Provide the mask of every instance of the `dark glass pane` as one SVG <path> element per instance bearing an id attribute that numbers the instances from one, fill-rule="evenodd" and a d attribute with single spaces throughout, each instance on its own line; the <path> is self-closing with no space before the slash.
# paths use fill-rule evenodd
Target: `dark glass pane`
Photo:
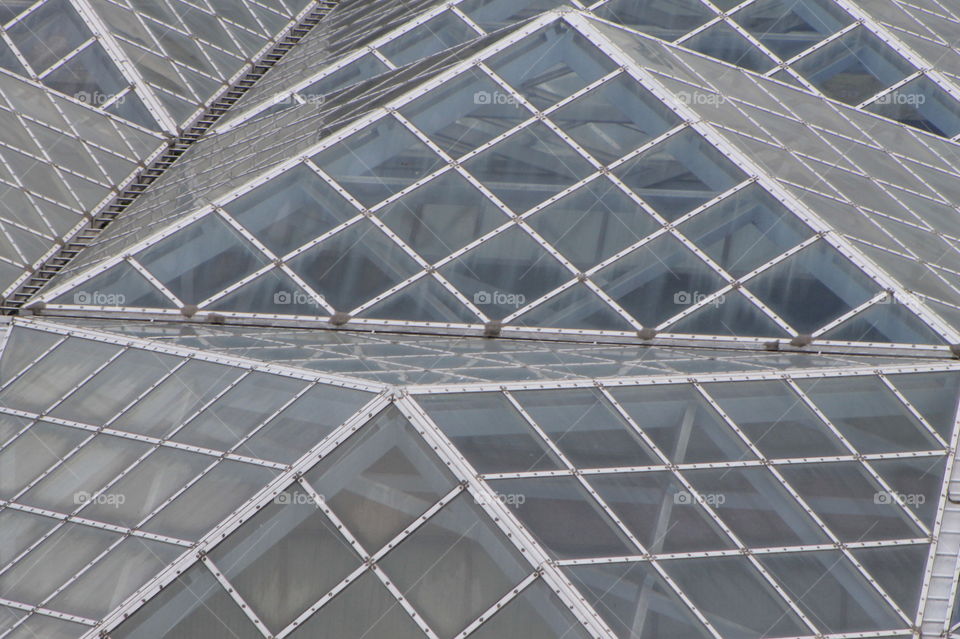
<path id="1" fill-rule="evenodd" d="M 419 279 L 358 314 L 363 317 L 420 322 L 461 323 L 474 324 L 479 323 L 480 319 L 434 277 L 427 275 Z"/>
<path id="2" fill-rule="evenodd" d="M 173 303 L 150 283 L 143 275 L 127 262 L 121 262 L 106 271 L 85 282 L 78 287 L 54 299 L 52 303 L 98 306 L 121 307 L 174 308 Z"/>
<path id="3" fill-rule="evenodd" d="M 477 33 L 451 11 L 445 11 L 399 37 L 381 46 L 379 51 L 399 67 L 405 65 L 478 37 Z"/>
<path id="4" fill-rule="evenodd" d="M 595 330 L 630 331 L 634 329 L 631 324 L 585 285 L 577 284 L 511 321 L 512 325 Z"/>
<path id="5" fill-rule="evenodd" d="M 714 13 L 697 0 L 612 0 L 598 8 L 596 12 L 599 17 L 630 27 L 662 39 L 673 41 L 698 27 L 714 17 Z"/>
<path id="6" fill-rule="evenodd" d="M 682 45 L 695 51 L 730 63 L 739 67 L 762 73 L 767 71 L 773 67 L 775 63 L 769 56 L 761 51 L 725 22 L 719 22 L 689 39 L 683 41 Z"/>
<path id="7" fill-rule="evenodd" d="M 954 429 L 958 402 L 960 398 L 960 374 L 954 373 L 939 372 L 935 373 L 907 374 L 892 375 L 888 378 L 910 403 L 945 440 L 949 442 Z"/>
<path id="8" fill-rule="evenodd" d="M 791 0 L 763 0 L 750 5 L 733 16 L 737 22 L 775 53 L 784 59 L 790 58 L 820 41 L 853 21 L 850 16 L 827 0 L 820 0 L 798 3 Z"/>

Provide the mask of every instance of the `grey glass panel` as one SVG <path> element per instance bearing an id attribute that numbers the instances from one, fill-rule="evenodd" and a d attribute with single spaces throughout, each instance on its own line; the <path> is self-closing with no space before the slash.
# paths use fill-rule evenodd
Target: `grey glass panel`
<path id="1" fill-rule="evenodd" d="M 50 87 L 65 94 L 70 95 L 83 102 L 89 102 L 93 99 L 109 100 L 115 98 L 119 92 L 130 85 L 100 43 L 94 42 L 44 77 L 44 82 Z M 122 101 L 124 96 L 117 99 Z"/>
<path id="2" fill-rule="evenodd" d="M 585 285 L 576 284 L 561 293 L 523 314 L 511 322 L 514 325 L 595 330 L 632 331 L 633 327 L 630 323 Z"/>
<path id="3" fill-rule="evenodd" d="M 22 503 L 65 513 L 72 512 L 87 502 L 93 494 L 149 450 L 149 445 L 123 438 L 99 435 L 86 444 L 76 453 L 68 458 L 56 469 L 18 498 Z"/>
<path id="4" fill-rule="evenodd" d="M 532 115 L 513 95 L 506 91 L 479 68 L 471 66 L 461 74 L 400 109 L 400 112 L 431 138 L 436 144 L 453 157 L 459 157 L 527 119 Z"/>
<path id="5" fill-rule="evenodd" d="M 156 288 L 128 262 L 121 262 L 99 275 L 81 284 L 78 289 L 73 289 L 54 299 L 52 303 L 116 307 L 173 308 L 173 303 Z"/>
<path id="6" fill-rule="evenodd" d="M 561 559 L 632 555 L 640 552 L 617 527 L 574 476 L 498 480 L 488 482 L 498 497 L 513 508 L 517 516 L 544 548 L 555 557 Z M 576 522 L 575 527 L 569 522 Z"/>
<path id="7" fill-rule="evenodd" d="M 225 209 L 271 250 L 278 255 L 283 255 L 356 215 L 360 212 L 314 172 L 303 164 L 293 168 L 227 205 Z"/>
<path id="8" fill-rule="evenodd" d="M 381 637 L 401 639 L 421 639 L 425 635 L 372 571 L 367 571 L 290 634 L 291 639 L 335 638 L 340 639 L 375 639 Z"/>
<path id="9" fill-rule="evenodd" d="M 933 528 L 943 486 L 945 456 L 910 458 L 892 460 L 877 460 L 871 463 L 873 467 L 890 486 L 895 494 L 889 495 L 913 510 L 916 514 L 929 528 Z"/>
<path id="10" fill-rule="evenodd" d="M 722 419 L 692 387 L 687 385 L 645 386 L 618 388 L 610 390 L 613 396 L 647 435 L 653 440 L 664 454 L 674 463 L 692 463 L 741 460 L 755 457 Z"/>
<path id="11" fill-rule="evenodd" d="M 731 27 L 725 22 L 719 22 L 687 40 L 683 41 L 683 46 L 704 54 L 756 72 L 766 72 L 774 66 L 774 61 Z"/>
<path id="12" fill-rule="evenodd" d="M 419 397 L 418 401 L 437 424 L 478 472 L 485 473 L 554 469 L 561 468 L 560 463 L 539 436 L 533 431 L 520 413 L 500 393 L 470 393 Z"/>
<path id="13" fill-rule="evenodd" d="M 12 384 L 0 392 L 0 402 L 9 407 L 34 412 L 41 412 L 47 409 L 81 382 L 92 374 L 120 349 L 116 346 L 75 337 L 70 337 L 25 372 Z"/>
<path id="14" fill-rule="evenodd" d="M 475 324 L 479 322 L 478 316 L 471 311 L 433 276 L 427 275 L 365 310 L 358 315 L 365 317 L 422 322 L 445 322 Z"/>
<path id="15" fill-rule="evenodd" d="M 34 548 L 10 569 L 0 575 L 0 591 L 3 597 L 26 604 L 38 605 L 77 572 L 121 537 L 119 534 L 71 523 L 66 523 Z"/>
<path id="16" fill-rule="evenodd" d="M 905 374 L 892 375 L 888 378 L 907 400 L 948 443 L 954 430 L 957 410 L 957 403 L 960 398 L 960 374 L 939 372 L 935 373 Z"/>
<path id="17" fill-rule="evenodd" d="M 174 440 L 191 445 L 222 450 L 231 450 L 242 437 L 264 422 L 307 385 L 303 381 L 254 371 L 196 417 L 173 436 Z"/>
<path id="18" fill-rule="evenodd" d="M 186 304 L 195 304 L 207 298 L 266 264 L 266 258 L 215 214 L 210 214 L 147 249 L 136 257 L 139 262 Z"/>
<path id="19" fill-rule="evenodd" d="M 790 211 L 760 186 L 752 185 L 704 211 L 680 226 L 680 231 L 734 277 L 740 277 L 786 251 L 811 236 L 813 232 Z"/>
<path id="20" fill-rule="evenodd" d="M 883 383 L 878 377 L 848 377 L 832 379 L 825 383 L 820 383 L 816 380 L 802 380 L 797 383 L 846 438 L 862 453 L 882 453 L 941 448 L 910 412 Z"/>
<path id="21" fill-rule="evenodd" d="M 754 639 L 762 637 L 789 636 L 809 634 L 809 630 L 789 608 L 786 603 L 745 557 L 715 557 L 707 558 L 666 561 L 661 564 L 724 638 L 735 639 Z"/>
<path id="22" fill-rule="evenodd" d="M 272 419 L 239 449 L 239 453 L 286 463 L 293 462 L 318 443 L 372 398 L 371 394 L 350 389 L 319 385 L 309 390 Z"/>
<path id="23" fill-rule="evenodd" d="M 479 35 L 463 21 L 450 11 L 445 11 L 401 36 L 380 47 L 380 52 L 398 66 L 402 66 L 463 43 Z"/>
<path id="24" fill-rule="evenodd" d="M 776 381 L 707 384 L 705 388 L 727 414 L 753 442 L 765 456 L 771 458 L 808 457 L 850 454 L 841 442 L 816 415 L 786 384 Z"/>
<path id="25" fill-rule="evenodd" d="M 551 114 L 550 119 L 557 124 L 594 157 L 604 163 L 612 162 L 681 123 L 680 118 L 628 74 L 624 73 L 598 87 Z"/>
<path id="26" fill-rule="evenodd" d="M 874 294 L 879 291 L 879 287 L 838 252 L 823 241 L 818 241 L 749 281 L 746 286 L 763 302 L 801 333 L 810 333 L 866 301 Z"/>
<path id="27" fill-rule="evenodd" d="M 449 171 L 378 211 L 378 215 L 387 226 L 429 263 L 434 263 L 509 220 L 495 205 L 456 171 Z"/>
<path id="28" fill-rule="evenodd" d="M 51 413 L 55 416 L 95 425 L 101 425 L 121 411 L 124 407 L 132 403 L 178 364 L 180 360 L 173 356 L 142 350 L 128 350 L 122 354 L 108 366 L 82 385 Z"/>
<path id="29" fill-rule="evenodd" d="M 655 465 L 660 462 L 627 423 L 603 397 L 599 391 L 592 389 L 568 389 L 555 391 L 531 391 L 515 393 L 515 397 L 532 418 L 554 442 L 574 466 L 584 468 L 608 466 L 632 466 Z"/>
<path id="30" fill-rule="evenodd" d="M 943 344 L 944 340 L 925 324 L 906 307 L 895 303 L 876 304 L 823 334 L 823 339 L 845 341 L 860 341 L 920 344 Z"/>
<path id="31" fill-rule="evenodd" d="M 324 171 L 335 179 L 365 206 L 369 207 L 392 195 L 440 167 L 441 159 L 435 154 L 399 121 L 393 117 L 385 117 L 318 154 L 312 158 Z"/>
<path id="32" fill-rule="evenodd" d="M 737 22 L 775 53 L 784 59 L 790 58 L 820 41 L 853 21 L 851 17 L 827 0 L 798 3 L 787 0 L 765 0 L 751 5 L 733 16 Z"/>
<path id="33" fill-rule="evenodd" d="M 519 227 L 514 226 L 486 241 L 442 267 L 439 272 L 445 277 L 488 316 L 494 319 L 500 319 L 538 298 L 574 276 L 566 269 L 531 237 Z"/>
<path id="34" fill-rule="evenodd" d="M 343 443 L 305 476 L 309 482 L 367 550 L 373 552 L 382 547 L 453 488 L 456 481 L 411 425 L 395 408 L 391 407 L 376 417 L 358 433 Z"/>
<path id="35" fill-rule="evenodd" d="M 188 362 L 139 401 L 129 410 L 112 423 L 111 427 L 126 431 L 158 437 L 163 437 L 224 390 L 242 374 L 243 370 L 206 362 L 193 360 Z"/>
<path id="36" fill-rule="evenodd" d="M 835 534 L 843 541 L 862 541 L 882 539 L 907 538 L 922 536 L 917 528 L 909 519 L 903 508 L 870 477 L 864 467 L 858 462 L 837 462 L 826 464 L 811 464 L 783 466 L 779 468 L 782 475 Z"/>
<path id="37" fill-rule="evenodd" d="M 489 521 L 482 509 L 467 494 L 461 494 L 448 504 L 379 562 L 380 566 L 433 629 L 441 636 L 453 636 L 505 594 L 529 572 L 526 560 Z M 463 574 L 470 574 L 470 579 L 464 579 Z"/>
<path id="38" fill-rule="evenodd" d="M 903 79 L 915 69 L 878 37 L 863 26 L 844 35 L 794 64 L 793 68 L 828 96 L 855 105 Z"/>
<path id="39" fill-rule="evenodd" d="M 317 291 L 337 310 L 346 312 L 360 305 L 413 274 L 418 268 L 416 262 L 382 232 L 366 220 L 347 228 L 290 261 L 289 265 L 308 284 Z"/>
<path id="40" fill-rule="evenodd" d="M 314 298 L 281 269 L 275 268 L 260 275 L 213 303 L 205 306 L 206 309 L 263 314 L 301 315 L 306 316 L 325 316 L 330 313 Z"/>
<path id="41" fill-rule="evenodd" d="M 486 186 L 516 214 L 520 214 L 594 172 L 592 166 L 570 146 L 544 124 L 538 122 L 524 128 L 464 163 L 464 167 Z"/>
<path id="42" fill-rule="evenodd" d="M 946 137 L 952 137 L 960 133 L 960 116 L 957 104 L 953 98 L 926 76 L 921 76 L 890 93 L 881 97 L 866 107 L 868 110 L 920 129 Z"/>
<path id="43" fill-rule="evenodd" d="M 695 0 L 612 0 L 597 8 L 596 14 L 600 17 L 638 30 L 665 40 L 672 41 L 693 30 L 715 16 L 713 12 Z"/>
<path id="44" fill-rule="evenodd" d="M 565 639 L 588 639 L 589 634 L 543 581 L 538 579 L 531 584 L 501 609 L 496 612 L 469 636 L 475 639 L 554 639 L 558 637 Z"/>
<path id="45" fill-rule="evenodd" d="M 391 70 L 373 54 L 366 54 L 305 88 L 297 92 L 309 102 L 325 102 L 327 96 L 335 92 Z"/>
<path id="46" fill-rule="evenodd" d="M 262 488 L 277 475 L 277 470 L 226 460 L 221 462 L 156 515 L 146 522 L 143 527 L 157 533 L 190 540 L 198 539 Z"/>
<path id="47" fill-rule="evenodd" d="M 578 268 L 585 271 L 648 235 L 659 227 L 656 221 L 608 179 L 602 177 L 587 184 L 546 207 L 528 219 L 529 224 Z"/>
<path id="48" fill-rule="evenodd" d="M 0 355 L 0 383 L 4 384 L 8 382 L 34 360 L 40 357 L 62 339 L 61 335 L 31 329 L 19 326 L 8 327 L 9 333 Z"/>
<path id="49" fill-rule="evenodd" d="M 646 244 L 591 275 L 591 279 L 637 320 L 645 326 L 654 326 L 679 313 L 694 299 L 699 299 L 716 291 L 722 286 L 724 280 L 672 235 L 664 235 Z"/>
<path id="50" fill-rule="evenodd" d="M 123 526 L 134 527 L 211 464 L 215 462 L 215 458 L 171 448 L 161 447 L 100 495 L 100 497 L 82 510 L 83 517 Z"/>
<path id="51" fill-rule="evenodd" d="M 566 4 L 563 0 L 467 0 L 457 6 L 486 31 L 491 32 L 511 24 L 522 21 L 533 16 Z"/>
<path id="52" fill-rule="evenodd" d="M 5 606 L 0 607 L 0 631 L 7 632 L 16 623 L 29 614 L 28 612 Z"/>
<path id="53" fill-rule="evenodd" d="M 815 521 L 807 515 L 773 474 L 764 468 L 745 468 L 684 471 L 684 475 L 699 493 L 706 504 L 711 506 L 743 543 L 749 546 L 771 547 L 810 544 L 829 543 L 829 539 L 822 531 Z"/>
<path id="54" fill-rule="evenodd" d="M 271 632 L 278 633 L 312 604 L 360 565 L 361 559 L 308 494 L 296 485 L 283 492 L 210 552 L 209 556 Z"/>
<path id="55" fill-rule="evenodd" d="M 7 30 L 8 34 L 36 72 L 42 72 L 56 61 L 93 36 L 79 15 L 67 0 L 51 0 L 41 5 Z"/>
<path id="56" fill-rule="evenodd" d="M 785 588 L 795 602 L 823 633 L 859 632 L 902 628 L 904 623 L 846 557 L 837 550 L 811 553 L 761 556 L 760 561 Z"/>
<path id="57" fill-rule="evenodd" d="M 746 175 L 719 151 L 692 129 L 685 129 L 635 157 L 616 169 L 615 173 L 633 190 L 668 220 L 672 221 L 746 179 Z"/>
<path id="58" fill-rule="evenodd" d="M 927 563 L 929 548 L 929 544 L 855 549 L 851 551 L 855 558 L 895 601 L 909 618 L 914 618 L 918 610 L 918 605 L 924 579 L 924 570 Z"/>
<path id="59" fill-rule="evenodd" d="M 40 636 L 46 639 L 74 639 L 89 630 L 89 626 L 38 614 L 34 614 L 11 633 L 6 635 L 4 639 L 35 639 Z"/>
<path id="60" fill-rule="evenodd" d="M 5 567 L 18 556 L 39 540 L 57 524 L 58 520 L 7 508 L 0 511 L 0 528 L 5 532 L 0 543 L 0 567 Z M 0 621 L 0 628 L 2 628 L 2 621 Z"/>
<path id="61" fill-rule="evenodd" d="M 91 435 L 87 432 L 44 422 L 37 422 L 17 438 L 5 446 L 0 453 L 0 495 L 9 500 L 70 451 Z"/>
<path id="62" fill-rule="evenodd" d="M 694 614 L 649 563 L 618 563 L 606 565 L 587 565 L 564 568 L 565 573 L 586 598 L 588 603 L 600 614 L 619 639 L 706 639 L 712 636 Z"/>
<path id="63" fill-rule="evenodd" d="M 564 22 L 557 21 L 538 32 L 527 37 L 487 61 L 490 67 L 541 110 L 578 90 L 616 68 L 615 63 L 607 57 L 584 37 Z"/>
<path id="64" fill-rule="evenodd" d="M 262 639 L 262 635 L 228 594 L 202 564 L 195 564 L 163 589 L 134 614 L 111 632 L 112 639 L 156 639 L 160 637 L 214 637 L 223 636 L 232 639 Z"/>
<path id="65" fill-rule="evenodd" d="M 719 296 L 687 316 L 669 326 L 666 330 L 672 333 L 707 334 L 761 337 L 785 337 L 789 334 L 778 325 L 745 296 L 737 290 L 733 290 Z M 686 299 L 688 305 L 702 300 L 685 294 L 681 299 Z"/>
<path id="66" fill-rule="evenodd" d="M 625 473 L 587 476 L 589 483 L 638 539 L 650 554 L 726 549 L 733 547 L 733 543 L 704 510 L 702 506 L 673 474 L 668 472 Z"/>
<path id="67" fill-rule="evenodd" d="M 185 551 L 183 547 L 166 544 L 131 536 L 126 539 L 63 591 L 50 601 L 49 606 L 54 609 L 93 619 L 100 619 L 122 602 L 137 589 Z"/>

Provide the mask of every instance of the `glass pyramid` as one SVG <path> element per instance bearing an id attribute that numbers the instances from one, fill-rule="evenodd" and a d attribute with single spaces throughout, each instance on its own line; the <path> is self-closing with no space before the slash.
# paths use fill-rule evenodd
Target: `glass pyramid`
<path id="1" fill-rule="evenodd" d="M 8 186 L 0 215 L 0 277 L 7 314 L 0 318 L 0 639 L 307 639 L 573 639 L 922 639 L 960 634 L 960 506 L 957 501 L 960 386 L 959 64 L 953 51 L 960 14 L 941 1 L 773 0 L 467 0 L 439 1 L 41 0 L 0 4 L 0 178 Z"/>

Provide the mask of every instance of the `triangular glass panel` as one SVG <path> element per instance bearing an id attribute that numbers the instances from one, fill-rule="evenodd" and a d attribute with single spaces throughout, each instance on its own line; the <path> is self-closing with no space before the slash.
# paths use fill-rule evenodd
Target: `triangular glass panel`
<path id="1" fill-rule="evenodd" d="M 478 306 L 483 313 L 494 319 L 501 319 L 528 303 L 538 298 L 572 278 L 573 274 L 566 269 L 528 234 L 518 227 L 514 226 L 491 238 L 442 267 L 440 273 Z"/>
<path id="2" fill-rule="evenodd" d="M 785 589 L 788 594 L 808 617 L 815 621 L 818 630 L 825 634 L 890 630 L 903 627 L 904 622 L 848 559 L 838 551 L 821 551 L 800 553 L 764 555 L 759 558 L 761 563 Z"/>
<path id="3" fill-rule="evenodd" d="M 434 263 L 447 256 L 509 220 L 507 216 L 485 196 L 456 171 L 448 171 L 378 211 L 377 216 L 407 244 L 428 262 Z"/>
<path id="4" fill-rule="evenodd" d="M 762 73 L 771 69 L 776 64 L 771 58 L 756 47 L 725 22 L 721 21 L 680 43 L 685 47 L 706 55 L 731 63 L 739 67 Z"/>
<path id="5" fill-rule="evenodd" d="M 632 325 L 584 284 L 576 284 L 511 321 L 516 326 L 547 327 L 592 330 L 633 331 Z"/>
<path id="6" fill-rule="evenodd" d="M 128 86 L 128 82 L 121 73 L 116 64 L 108 55 L 100 43 L 95 41 L 44 77 L 44 83 L 56 90 L 76 98 L 82 102 L 102 103 L 113 99 L 121 91 Z"/>
<path id="7" fill-rule="evenodd" d="M 925 568 L 930 548 L 929 544 L 921 544 L 852 549 L 851 552 L 856 558 L 909 618 L 914 619 L 918 611 L 918 605 L 923 586 Z"/>
<path id="8" fill-rule="evenodd" d="M 614 632 L 618 639 L 707 639 L 712 636 L 689 608 L 649 563 L 618 563 L 601 565 L 587 565 L 568 567 L 562 570 Z"/>
<path id="9" fill-rule="evenodd" d="M 719 151 L 692 129 L 687 128 L 631 159 L 616 169 L 615 173 L 634 191 L 667 220 L 672 221 L 746 179 L 746 175 Z"/>
<path id="10" fill-rule="evenodd" d="M 701 504 L 671 472 L 643 472 L 639 473 L 590 474 L 587 478 L 590 485 L 643 545 L 647 552 L 654 554 L 728 549 L 733 548 L 733 543 L 706 512 Z"/>
<path id="11" fill-rule="evenodd" d="M 382 46 L 378 50 L 399 67 L 422 59 L 478 37 L 478 33 L 450 11 L 445 11 Z"/>
<path id="12" fill-rule="evenodd" d="M 680 312 L 691 300 L 700 299 L 717 291 L 724 281 L 698 257 L 673 236 L 668 234 L 646 244 L 591 275 L 591 279 L 622 307 L 644 326 L 655 326 Z"/>
<path id="13" fill-rule="evenodd" d="M 396 193 L 440 167 L 442 160 L 399 121 L 388 115 L 311 158 L 322 169 L 368 208 Z"/>
<path id="14" fill-rule="evenodd" d="M 767 582 L 746 557 L 728 556 L 664 561 L 661 565 L 722 636 L 737 639 L 807 635 L 811 633 L 771 585 Z"/>
<path id="15" fill-rule="evenodd" d="M 591 164 L 542 122 L 537 122 L 520 130 L 465 162 L 464 167 L 476 178 L 488 188 L 516 214 L 520 214 L 591 174 L 594 170 Z"/>
<path id="16" fill-rule="evenodd" d="M 269 249 L 278 255 L 283 255 L 360 213 L 347 200 L 309 168 L 301 164 L 260 186 L 224 207 L 227 211 Z"/>
<path id="17" fill-rule="evenodd" d="M 6 384 L 25 368 L 35 360 L 40 357 L 62 339 L 60 335 L 32 329 L 21 326 L 13 326 L 0 354 L 0 383 Z"/>
<path id="18" fill-rule="evenodd" d="M 549 117 L 595 158 L 606 164 L 618 159 L 681 123 L 681 119 L 638 82 L 627 74 L 623 73 L 552 113 Z"/>
<path id="19" fill-rule="evenodd" d="M 364 220 L 349 227 L 308 250 L 290 261 L 289 266 L 338 311 L 349 311 L 402 281 L 419 270 L 418 265 L 403 249 L 372 224 Z"/>
<path id="20" fill-rule="evenodd" d="M 445 434 L 479 473 L 516 472 L 557 469 L 561 468 L 560 461 L 550 450 L 547 444 L 535 432 L 523 417 L 503 395 L 498 393 L 471 393 L 467 394 L 449 394 L 418 397 L 418 401 Z"/>
<path id="21" fill-rule="evenodd" d="M 307 492 L 294 483 L 208 553 L 210 558 L 271 632 L 278 633 L 299 615 L 361 564 L 361 559 Z"/>
<path id="22" fill-rule="evenodd" d="M 195 564 L 169 584 L 109 634 L 114 639 L 155 639 L 159 637 L 192 637 L 217 636 L 227 632 L 231 639 L 262 639 L 262 634 L 246 616 L 239 606 L 206 568 L 203 564 Z"/>
<path id="23" fill-rule="evenodd" d="M 67 304 L 87 306 L 100 306 L 136 308 L 174 308 L 174 304 L 148 281 L 145 277 L 126 261 L 119 263 L 100 274 L 88 280 L 53 300 L 54 304 Z"/>
<path id="24" fill-rule="evenodd" d="M 492 32 L 509 25 L 521 22 L 533 16 L 568 4 L 563 0 L 466 0 L 456 6 L 487 32 Z"/>
<path id="25" fill-rule="evenodd" d="M 791 458 L 829 456 L 850 454 L 848 450 L 821 419 L 785 384 L 779 381 L 756 381 L 746 382 L 705 384 L 705 388 L 708 393 L 767 458 Z"/>
<path id="26" fill-rule="evenodd" d="M 495 480 L 488 482 L 496 495 L 514 511 L 516 515 L 543 547 L 553 556 L 560 559 L 625 556 L 637 554 L 639 550 L 629 540 L 574 476 L 570 476 Z M 569 526 L 562 523 L 576 521 L 577 526 Z"/>
<path id="27" fill-rule="evenodd" d="M 942 448 L 921 424 L 883 383 L 877 376 L 843 377 L 830 379 L 828 384 L 819 383 L 820 380 L 797 380 L 798 384 L 838 430 L 862 454 L 931 450 Z"/>
<path id="28" fill-rule="evenodd" d="M 659 461 L 638 435 L 599 392 L 593 389 L 566 389 L 561 391 L 522 391 L 515 394 L 516 398 L 531 417 L 552 440 L 574 466 L 583 468 L 656 465 Z"/>
<path id="29" fill-rule="evenodd" d="M 960 118 L 957 113 L 955 101 L 946 92 L 926 76 L 922 76 L 911 81 L 892 92 L 880 97 L 865 108 L 870 111 L 898 121 L 913 127 L 945 137 L 952 137 L 960 133 Z"/>
<path id="30" fill-rule="evenodd" d="M 326 316 L 329 312 L 280 268 L 273 268 L 241 286 L 232 292 L 205 307 L 211 310 L 276 315 Z"/>
<path id="31" fill-rule="evenodd" d="M 473 639 L 506 639 L 512 637 L 519 639 L 521 635 L 527 639 L 589 639 L 590 635 L 550 589 L 541 578 L 528 586 L 502 608 L 498 610 L 469 636 Z"/>
<path id="32" fill-rule="evenodd" d="M 88 438 L 87 432 L 45 422 L 36 422 L 26 431 L 6 445 L 0 453 L 0 460 L 3 464 L 4 472 L 0 477 L 0 499 L 11 499 L 34 481 L 48 469 Z M 9 588 L 11 582 L 1 584 Z"/>
<path id="33" fill-rule="evenodd" d="M 586 184 L 578 189 L 545 207 L 527 220 L 530 225 L 579 269 L 585 271 L 640 240 L 659 228 L 659 223 L 606 177 L 601 177 Z"/>
<path id="34" fill-rule="evenodd" d="M 394 639 L 420 639 L 425 635 L 396 599 L 372 571 L 367 571 L 300 625 L 289 635 L 290 639 L 316 639 L 320 637 L 335 637 L 339 639 L 372 639 L 380 637 L 390 637 Z"/>
<path id="35" fill-rule="evenodd" d="M 935 373 L 921 373 L 890 375 L 887 379 L 905 396 L 907 400 L 940 435 L 948 442 L 952 441 L 952 436 L 956 423 L 958 400 L 960 400 L 960 372 L 937 372 Z"/>
<path id="36" fill-rule="evenodd" d="M 467 494 L 462 492 L 377 563 L 407 599 L 439 636 L 454 636 L 502 597 L 530 572 L 526 559 L 491 521 L 479 505 Z M 470 574 L 470 579 L 464 579 L 463 574 Z"/>
<path id="37" fill-rule="evenodd" d="M 932 457 L 923 457 L 896 459 L 874 460 L 870 464 L 890 486 L 894 494 L 888 496 L 897 500 L 913 510 L 922 521 L 932 530 L 939 506 L 943 483 L 946 459 L 943 455 Z"/>
<path id="38" fill-rule="evenodd" d="M 667 331 L 673 333 L 727 335 L 761 337 L 787 337 L 788 333 L 767 316 L 741 293 L 735 290 L 723 294 L 701 308 L 668 327 Z M 696 302 L 691 298 L 690 303 Z"/>
<path id="39" fill-rule="evenodd" d="M 751 185 L 700 213 L 680 226 L 678 230 L 734 277 L 740 277 L 790 249 L 811 236 L 813 232 L 782 204 L 760 186 Z"/>
<path id="40" fill-rule="evenodd" d="M 810 333 L 865 302 L 881 290 L 879 286 L 836 250 L 821 240 L 816 242 L 745 283 L 750 291 L 800 333 Z"/>
<path id="41" fill-rule="evenodd" d="M 563 21 L 556 21 L 486 61 L 491 69 L 503 78 L 539 109 L 543 109 L 570 95 L 615 69 L 617 65 L 578 32 Z"/>
<path id="42" fill-rule="evenodd" d="M 420 322 L 432 322 L 477 324 L 481 320 L 463 304 L 434 277 L 428 274 L 358 314 L 363 317 Z"/>
<path id="43" fill-rule="evenodd" d="M 136 259 L 182 301 L 187 304 L 197 304 L 266 264 L 266 257 L 261 253 L 216 214 L 209 214 L 137 254 Z"/>
<path id="44" fill-rule="evenodd" d="M 894 302 L 875 304 L 822 335 L 822 339 L 843 341 L 942 345 L 945 341 L 907 308 Z"/>
<path id="45" fill-rule="evenodd" d="M 640 386 L 616 388 L 610 392 L 637 424 L 657 445 L 667 458 L 674 463 L 699 463 L 753 459 L 754 455 L 698 392 L 690 385 L 672 385 L 668 386 Z"/>
<path id="46" fill-rule="evenodd" d="M 36 9 L 8 28 L 6 32 L 34 70 L 39 74 L 93 36 L 81 17 L 67 0 L 49 0 L 38 5 Z"/>
<path id="47" fill-rule="evenodd" d="M 788 59 L 819 42 L 854 21 L 851 17 L 829 0 L 818 0 L 801 3 L 796 3 L 791 0 L 765 0 L 752 4 L 732 16 L 741 26 L 768 48 L 783 59 Z"/>
<path id="48" fill-rule="evenodd" d="M 673 41 L 715 17 L 714 13 L 697 0 L 612 0 L 597 8 L 595 12 L 597 16 L 629 27 L 664 40 Z"/>
<path id="49" fill-rule="evenodd" d="M 369 553 L 377 551 L 430 508 L 455 486 L 456 481 L 440 460 L 406 419 L 392 406 L 378 415 L 360 431 L 305 474 L 306 480 L 324 499 L 327 504 Z"/>

